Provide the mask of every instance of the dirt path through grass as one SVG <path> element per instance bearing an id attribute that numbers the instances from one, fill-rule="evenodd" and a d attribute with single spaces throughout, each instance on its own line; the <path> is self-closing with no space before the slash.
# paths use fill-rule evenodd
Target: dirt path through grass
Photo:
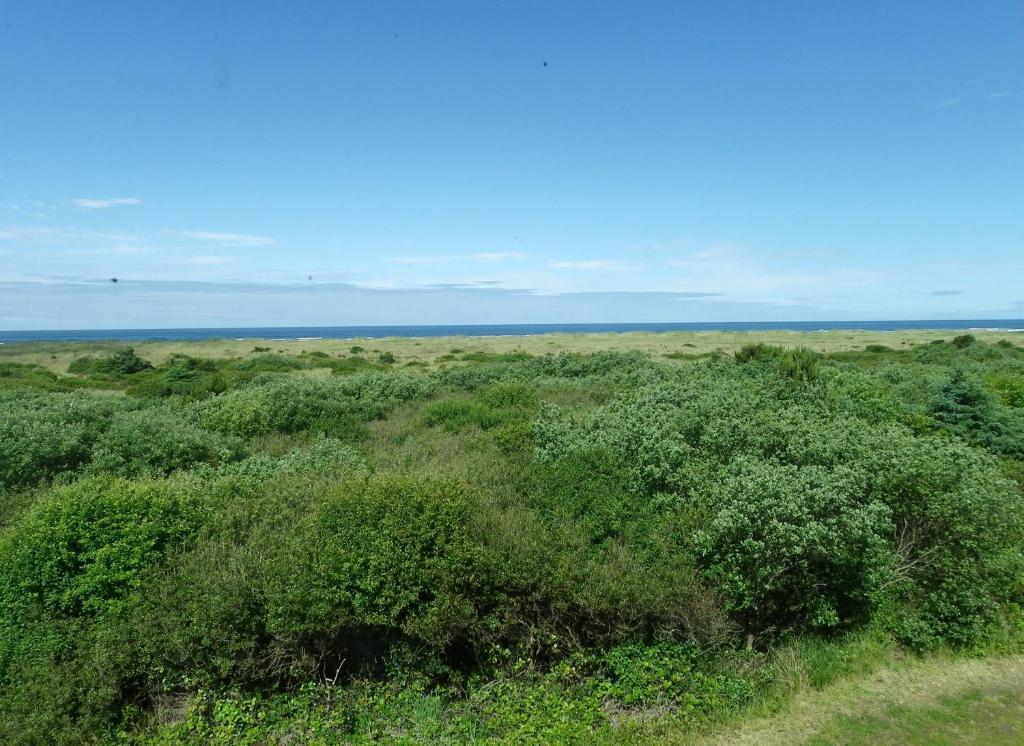
<path id="1" fill-rule="evenodd" d="M 825 689 L 799 694 L 791 704 L 771 716 L 750 720 L 696 742 L 706 744 L 788 744 L 873 744 L 1024 744 L 1024 656 L 980 660 L 912 662 L 898 669 L 879 671 L 868 677 L 838 683 Z"/>

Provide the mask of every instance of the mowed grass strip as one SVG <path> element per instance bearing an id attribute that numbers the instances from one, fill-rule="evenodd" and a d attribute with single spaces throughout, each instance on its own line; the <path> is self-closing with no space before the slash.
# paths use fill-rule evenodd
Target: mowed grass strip
<path id="1" fill-rule="evenodd" d="M 863 678 L 842 681 L 818 691 L 804 691 L 778 713 L 738 724 L 700 739 L 681 735 L 675 743 L 727 744 L 736 745 L 804 744 L 817 746 L 840 744 L 847 746 L 893 744 L 1024 744 L 1024 655 L 980 660 L 943 661 L 909 661 L 895 669 L 884 669 Z"/>

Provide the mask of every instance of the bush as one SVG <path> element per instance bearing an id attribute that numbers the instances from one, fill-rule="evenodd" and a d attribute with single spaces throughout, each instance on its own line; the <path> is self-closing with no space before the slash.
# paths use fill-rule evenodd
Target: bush
<path id="1" fill-rule="evenodd" d="M 180 546 L 192 538 L 210 514 L 195 483 L 127 482 L 110 478 L 92 478 L 55 491 L 0 538 L 0 702 L 0 739 L 6 742 L 75 743 L 97 739 L 119 721 L 137 693 L 140 679 L 152 674 L 139 654 L 134 634 L 146 632 L 125 622 L 154 571 Z"/>
<path id="2" fill-rule="evenodd" d="M 132 482 L 106 477 L 95 477 L 59 489 L 33 509 L 0 539 L 0 616 L 7 625 L 26 625 L 41 613 L 50 618 L 78 618 L 110 614 L 122 607 L 125 597 L 140 589 L 146 570 L 196 531 L 207 516 L 202 502 L 188 483 Z"/>
<path id="3" fill-rule="evenodd" d="M 175 355 L 159 367 L 135 376 L 126 391 L 131 395 L 141 397 L 163 397 L 180 396 L 190 399 L 201 399 L 228 389 L 228 384 L 218 365 L 212 361 L 181 355 Z"/>
<path id="4" fill-rule="evenodd" d="M 739 459 L 730 469 L 718 496 L 718 512 L 701 538 L 701 559 L 706 575 L 747 630 L 756 634 L 771 630 L 777 633 L 795 629 L 829 630 L 867 619 L 871 600 L 887 576 L 889 555 L 887 538 L 891 527 L 891 510 L 881 501 L 865 499 L 865 482 L 849 470 L 828 471 L 819 467 L 800 468 Z"/>
<path id="5" fill-rule="evenodd" d="M 268 591 L 269 626 L 275 635 L 306 642 L 320 660 L 327 653 L 352 660 L 361 654 L 357 644 L 362 634 L 372 631 L 378 642 L 406 637 L 439 649 L 471 636 L 488 598 L 482 552 L 467 530 L 474 505 L 465 490 L 454 482 L 429 479 L 374 478 L 367 482 L 345 482 L 318 497 L 316 508 L 295 534 L 286 555 L 271 568 Z"/>
<path id="6" fill-rule="evenodd" d="M 296 379 L 272 380 L 231 391 L 195 405 L 192 411 L 203 426 L 221 432 L 242 437 L 249 437 L 275 431 L 290 433 L 309 430 L 342 437 L 350 437 L 360 432 L 361 423 L 380 417 L 399 403 L 428 395 L 432 388 L 426 379 L 401 373 L 385 374 L 364 373 L 328 380 Z"/>
<path id="7" fill-rule="evenodd" d="M 855 626 L 919 649 L 947 645 L 982 650 L 997 633 L 1009 648 L 1024 587 L 1024 462 L 1014 455 L 1024 429 L 1013 392 L 1024 368 L 1022 351 L 976 342 L 962 349 L 950 344 L 822 357 L 808 351 L 754 345 L 727 359 L 671 365 L 633 354 L 523 356 L 483 353 L 425 376 L 396 371 L 375 360 L 282 354 L 217 361 L 178 356 L 151 370 L 63 381 L 38 369 L 0 367 L 0 743 L 143 741 L 170 710 L 188 712 L 155 738 L 234 741 L 319 740 L 651 740 L 670 725 L 697 725 L 741 705 L 785 667 L 778 656 L 732 652 L 752 633 L 760 647 L 793 636 L 784 649 L 809 659 L 795 674 L 820 683 L 846 664 L 828 659 L 832 635 Z M 175 400 L 40 391 L 71 381 Z M 313 365 L 344 374 L 315 378 L 295 372 Z"/>
<path id="8" fill-rule="evenodd" d="M 191 468 L 202 463 L 215 465 L 236 459 L 241 455 L 240 443 L 222 435 L 203 430 L 171 412 L 146 410 L 122 414 L 113 418 L 109 427 L 97 440 L 93 448 L 90 470 L 107 472 L 126 477 L 165 475 L 175 471 Z"/>
<path id="9" fill-rule="evenodd" d="M 966 440 L 1007 456 L 1024 457 L 1024 417 L 1012 410 L 1007 410 L 997 403 L 976 378 L 967 374 L 963 369 L 958 368 L 937 388 L 931 408 L 931 414 L 942 427 Z"/>
<path id="10" fill-rule="evenodd" d="M 260 354 L 237 362 L 237 370 L 253 373 L 262 372 L 288 372 L 307 368 L 306 362 L 299 357 L 274 354 Z"/>
<path id="11" fill-rule="evenodd" d="M 493 408 L 476 401 L 468 400 L 445 399 L 428 405 L 423 412 L 423 421 L 429 427 L 442 427 L 451 432 L 456 432 L 471 426 L 475 426 L 485 430 L 499 426 L 505 422 L 505 418 Z"/>
<path id="12" fill-rule="evenodd" d="M 820 355 L 806 348 L 795 348 L 791 349 L 757 343 L 746 345 L 734 354 L 736 363 L 742 365 L 751 363 L 771 366 L 780 376 L 797 381 L 805 382 L 816 380 L 819 376 L 821 361 Z"/>
<path id="13" fill-rule="evenodd" d="M 52 393 L 45 395 L 12 391 L 6 394 L 0 393 L 0 487 L 24 487 L 66 475 L 79 469 L 89 461 L 93 446 L 112 416 L 126 408 L 125 403 L 109 397 L 94 396 L 82 393 Z"/>
<path id="14" fill-rule="evenodd" d="M 964 349 L 972 345 L 976 342 L 976 338 L 970 334 L 966 334 L 962 335 L 959 335 L 953 338 L 951 344 L 957 348 Z"/>
<path id="15" fill-rule="evenodd" d="M 106 358 L 96 359 L 89 357 L 78 358 L 69 365 L 68 372 L 78 374 L 94 374 L 118 376 L 130 375 L 153 368 L 151 364 L 137 355 L 132 348 L 126 348 L 118 351 Z"/>
<path id="16" fill-rule="evenodd" d="M 339 440 L 318 435 L 309 446 L 291 451 L 278 458 L 266 455 L 253 456 L 241 461 L 223 464 L 217 468 L 203 473 L 208 476 L 234 476 L 250 478 L 262 482 L 284 475 L 304 475 L 330 480 L 365 471 L 367 468 L 362 458 L 350 447 Z"/>

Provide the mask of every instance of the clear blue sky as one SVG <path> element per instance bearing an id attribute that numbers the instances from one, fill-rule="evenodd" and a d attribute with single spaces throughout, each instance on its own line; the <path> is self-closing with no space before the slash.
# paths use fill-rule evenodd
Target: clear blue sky
<path id="1" fill-rule="evenodd" d="M 0 16 L 0 329 L 321 324 L 1022 317 L 1024 304 L 1024 8 L 1018 0 L 943 2 L 511 2 L 102 2 L 7 0 Z"/>

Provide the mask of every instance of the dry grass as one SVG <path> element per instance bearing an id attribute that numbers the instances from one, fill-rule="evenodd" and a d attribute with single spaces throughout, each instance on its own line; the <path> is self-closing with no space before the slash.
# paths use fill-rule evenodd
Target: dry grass
<path id="1" fill-rule="evenodd" d="M 699 355 L 719 351 L 731 353 L 747 344 L 760 342 L 791 347 L 802 346 L 823 352 L 863 349 L 867 344 L 883 344 L 897 350 L 943 338 L 949 339 L 963 332 L 954 330 L 908 330 L 888 332 L 853 330 L 832 330 L 819 332 L 777 331 L 742 332 L 722 331 L 681 332 L 565 333 L 519 336 L 401 338 L 397 337 L 311 340 L 220 339 L 189 341 L 97 342 L 40 342 L 0 345 L 0 360 L 39 364 L 57 372 L 65 372 L 70 361 L 85 355 L 104 355 L 117 348 L 132 346 L 143 357 L 158 364 L 177 353 L 209 358 L 241 357 L 251 353 L 254 347 L 269 347 L 272 352 L 287 354 L 318 351 L 334 357 L 350 355 L 353 345 L 365 348 L 363 355 L 372 360 L 381 352 L 392 352 L 400 365 L 412 362 L 434 364 L 437 358 L 453 351 L 505 353 L 521 351 L 536 355 L 566 351 L 586 353 L 602 350 L 638 351 L 657 356 L 674 353 Z M 974 331 L 976 337 L 987 342 L 1015 336 L 1002 332 Z"/>

